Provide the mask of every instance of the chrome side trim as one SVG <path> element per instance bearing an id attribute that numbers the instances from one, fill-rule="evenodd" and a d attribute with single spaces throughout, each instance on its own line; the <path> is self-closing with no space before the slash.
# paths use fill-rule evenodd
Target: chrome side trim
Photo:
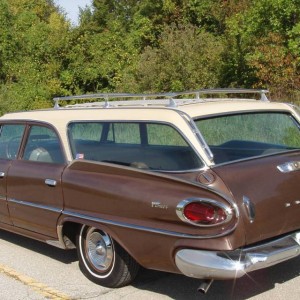
<path id="1" fill-rule="evenodd" d="M 224 204 L 214 200 L 205 198 L 190 198 L 182 201 L 177 205 L 176 209 L 176 213 L 179 218 L 183 221 L 192 225 L 200 227 L 214 227 L 230 222 L 231 219 L 232 221 L 233 215 L 233 211 L 235 211 L 228 206 Z M 198 224 L 186 218 L 184 214 L 184 210 L 187 205 L 191 203 L 198 203 L 196 202 L 201 203 L 211 204 L 214 206 L 221 208 L 226 214 L 226 219 L 220 223 L 207 225 L 205 224 Z"/>
<path id="2" fill-rule="evenodd" d="M 300 170 L 300 161 L 290 161 L 292 162 L 287 162 L 281 165 L 278 165 L 277 168 L 280 172 L 285 173 L 293 172 L 296 171 Z"/>
<path id="3" fill-rule="evenodd" d="M 62 214 L 68 216 L 78 218 L 83 220 L 88 221 L 94 222 L 107 225 L 111 225 L 135 230 L 142 231 L 164 235 L 181 238 L 198 239 L 206 239 L 225 236 L 226 235 L 231 232 L 236 228 L 237 224 L 237 221 L 234 227 L 219 234 L 213 235 L 197 235 L 189 234 L 178 232 L 170 231 L 162 229 L 158 229 L 149 227 L 142 226 L 126 223 L 99 218 L 89 216 L 77 213 L 67 211 L 63 211 Z"/>
<path id="4" fill-rule="evenodd" d="M 20 205 L 27 206 L 40 209 L 54 212 L 59 213 L 63 212 L 62 211 L 62 209 L 54 207 L 43 205 L 26 201 L 14 199 L 9 198 L 11 199 L 8 199 L 8 202 Z"/>
<path id="5" fill-rule="evenodd" d="M 192 118 L 187 114 L 181 111 L 177 111 L 181 116 L 187 123 L 191 129 L 194 134 L 197 138 L 199 142 L 201 147 L 205 153 L 210 162 L 214 163 L 214 156 L 211 150 L 205 140 L 203 136 L 199 130 L 196 124 Z"/>
<path id="6" fill-rule="evenodd" d="M 190 277 L 206 279 L 233 279 L 241 277 L 247 273 L 256 270 L 263 269 L 298 256 L 300 256 L 300 231 L 287 236 L 253 247 L 246 248 L 233 251 L 207 251 L 188 249 L 183 249 L 178 251 L 175 256 L 175 263 L 179 270 L 185 275 Z"/>

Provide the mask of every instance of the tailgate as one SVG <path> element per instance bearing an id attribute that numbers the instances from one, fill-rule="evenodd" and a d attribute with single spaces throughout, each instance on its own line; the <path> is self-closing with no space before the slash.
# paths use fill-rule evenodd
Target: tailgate
<path id="1" fill-rule="evenodd" d="M 269 156 L 246 160 L 215 167 L 214 171 L 220 176 L 231 191 L 238 204 L 245 226 L 246 243 L 250 244 L 289 232 L 293 231 L 300 228 L 300 172 L 297 167 L 300 166 L 300 152 L 298 151 L 293 153 Z"/>

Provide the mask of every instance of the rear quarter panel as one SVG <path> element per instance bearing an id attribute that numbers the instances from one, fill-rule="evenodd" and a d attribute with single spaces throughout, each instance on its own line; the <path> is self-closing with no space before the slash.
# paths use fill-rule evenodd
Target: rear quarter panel
<path id="1" fill-rule="evenodd" d="M 63 175 L 63 186 L 65 206 L 63 214 L 66 220 L 78 219 L 83 223 L 87 223 L 109 232 L 115 240 L 119 243 L 144 267 L 176 272 L 173 258 L 175 250 L 183 247 L 203 249 L 211 249 L 228 250 L 239 244 L 243 244 L 244 240 L 243 228 L 239 224 L 238 229 L 234 230 L 238 221 L 236 215 L 229 223 L 208 228 L 198 227 L 185 223 L 179 219 L 176 213 L 176 207 L 179 202 L 188 198 L 209 198 L 227 204 L 229 202 L 222 195 L 202 185 L 174 177 L 135 169 L 107 164 L 79 160 L 73 162 L 65 171 Z M 158 202 L 162 205 L 156 208 L 152 202 Z"/>

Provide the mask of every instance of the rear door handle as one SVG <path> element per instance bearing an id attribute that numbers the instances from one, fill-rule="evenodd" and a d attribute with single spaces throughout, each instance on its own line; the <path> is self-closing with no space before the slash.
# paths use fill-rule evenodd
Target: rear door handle
<path id="1" fill-rule="evenodd" d="M 54 187 L 57 185 L 57 181 L 52 179 L 46 179 L 45 182 L 46 185 Z"/>

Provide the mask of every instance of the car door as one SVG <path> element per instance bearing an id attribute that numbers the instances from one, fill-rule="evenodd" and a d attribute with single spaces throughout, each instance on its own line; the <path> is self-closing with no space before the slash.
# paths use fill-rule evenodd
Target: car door
<path id="1" fill-rule="evenodd" d="M 63 198 L 61 180 L 62 173 L 66 165 L 64 156 L 60 141 L 57 134 L 52 128 L 39 125 L 32 125 L 28 130 L 27 140 L 21 155 L 21 159 L 15 160 L 11 163 L 8 174 L 7 181 L 7 187 L 8 207 L 13 225 L 25 229 L 41 234 L 53 237 L 57 236 L 56 227 L 57 221 L 63 208 Z"/>
<path id="2" fill-rule="evenodd" d="M 12 224 L 9 213 L 7 202 L 7 191 L 6 187 L 7 181 L 7 176 L 9 168 L 12 162 L 17 156 L 18 151 L 20 146 L 25 126 L 26 125 L 14 124 L 2 124 L 0 128 L 0 222 L 8 224 Z"/>
<path id="3" fill-rule="evenodd" d="M 300 151 L 263 157 L 253 159 L 215 167 L 214 170 L 224 181 L 231 190 L 239 206 L 241 214 L 245 224 L 245 228 L 246 240 L 248 244 L 254 243 L 260 240 L 266 239 L 300 229 L 300 197 L 299 193 L 300 171 Z"/>

